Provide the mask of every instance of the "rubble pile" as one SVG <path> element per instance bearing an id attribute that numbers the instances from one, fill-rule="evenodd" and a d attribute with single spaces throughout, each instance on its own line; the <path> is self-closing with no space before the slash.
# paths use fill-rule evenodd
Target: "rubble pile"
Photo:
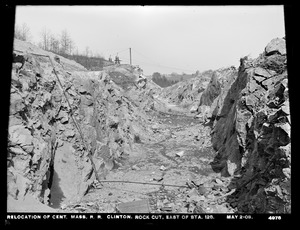
<path id="1" fill-rule="evenodd" d="M 229 178 L 214 176 L 207 176 L 205 177 L 201 177 L 197 179 L 186 181 L 186 184 L 180 188 L 169 190 L 162 185 L 157 191 L 148 193 L 147 196 L 148 197 L 147 201 L 149 205 L 147 212 L 152 213 L 233 213 L 237 211 L 237 209 L 230 206 L 225 200 L 235 191 L 228 189 L 231 179 Z M 83 200 L 79 202 L 67 205 L 62 205 L 61 209 L 65 212 L 72 212 L 89 213 L 96 212 L 100 213 L 107 212 L 115 213 L 120 212 L 118 207 L 123 204 L 120 201 L 112 202 L 102 199 L 98 199 L 96 200 Z M 128 205 L 132 204 L 133 212 L 135 213 L 139 210 L 134 207 L 133 203 L 138 201 L 128 202 Z"/>
<path id="2" fill-rule="evenodd" d="M 286 64 L 286 57 L 285 40 L 277 38 L 272 40 L 266 47 L 264 52 L 257 59 L 251 60 L 245 58 L 241 59 L 238 76 L 227 92 L 221 107 L 217 109 L 212 132 L 212 146 L 218 152 L 212 165 L 215 170 L 221 172 L 223 176 L 237 176 L 232 182 L 232 186 L 237 188 L 237 192 L 228 201 L 237 206 L 238 212 L 261 213 L 281 213 L 290 212 L 290 177 L 291 167 L 290 130 L 291 126 L 288 87 L 288 76 Z"/>
<path id="3" fill-rule="evenodd" d="M 165 191 L 162 189 L 154 193 L 150 194 L 150 203 L 151 209 L 153 213 L 221 213 L 228 212 L 232 213 L 236 210 L 228 205 L 225 201 L 228 195 L 232 193 L 227 187 L 230 183 L 230 179 L 224 178 L 220 178 L 213 176 L 208 176 L 186 182 L 186 187 L 181 188 L 174 190 L 169 191 Z"/>

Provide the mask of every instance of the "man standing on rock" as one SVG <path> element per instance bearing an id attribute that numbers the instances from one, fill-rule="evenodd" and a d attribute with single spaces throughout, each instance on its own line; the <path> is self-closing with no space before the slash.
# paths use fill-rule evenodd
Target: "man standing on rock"
<path id="1" fill-rule="evenodd" d="M 120 60 L 118 56 L 116 56 L 115 59 L 115 64 L 120 64 Z"/>

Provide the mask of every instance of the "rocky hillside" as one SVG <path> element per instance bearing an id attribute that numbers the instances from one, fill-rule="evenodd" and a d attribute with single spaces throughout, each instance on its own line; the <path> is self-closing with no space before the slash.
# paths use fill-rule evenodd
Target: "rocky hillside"
<path id="1" fill-rule="evenodd" d="M 15 40 L 14 61 L 12 71 L 11 99 L 8 140 L 8 194 L 17 200 L 22 200 L 26 194 L 30 194 L 44 204 L 56 203 L 51 198 L 52 191 L 60 182 L 60 188 L 67 199 L 78 199 L 83 196 L 94 181 L 93 164 L 94 162 L 99 177 L 103 178 L 112 169 L 118 166 L 118 160 L 123 156 L 132 152 L 136 142 L 148 141 L 154 138 L 152 130 L 147 127 L 152 125 L 147 116 L 130 97 L 126 97 L 126 91 L 131 90 L 131 95 L 138 94 L 141 88 L 147 88 L 147 82 L 139 78 L 139 74 L 134 67 L 122 66 L 117 67 L 119 72 L 130 72 L 130 75 L 116 75 L 117 69 L 113 72 L 109 70 L 92 72 L 88 72 L 80 65 L 74 62 L 44 51 L 30 44 Z M 142 94 L 145 101 L 150 101 L 151 97 L 147 94 Z M 54 65 L 54 70 L 49 59 L 41 55 L 49 55 Z"/>
<path id="2" fill-rule="evenodd" d="M 119 86 L 123 89 L 123 93 L 126 97 L 130 98 L 133 103 L 137 106 L 141 108 L 142 110 L 147 111 L 154 109 L 154 96 L 158 95 L 162 90 L 162 88 L 152 81 L 152 79 L 143 75 L 143 71 L 139 67 L 126 64 L 120 65 L 112 65 L 104 68 L 109 75 L 112 80 Z"/>
<path id="3" fill-rule="evenodd" d="M 266 47 L 264 52 L 256 59 L 252 60 L 242 59 L 236 80 L 230 86 L 223 89 L 215 106 L 210 107 L 214 110 L 213 123 L 212 144 L 217 153 L 212 166 L 216 171 L 220 171 L 225 176 L 237 175 L 232 184 L 237 190 L 229 200 L 242 212 L 258 213 L 273 212 L 290 212 L 290 203 L 291 141 L 290 131 L 291 125 L 289 103 L 287 62 L 286 55 L 285 40 L 277 38 L 272 40 Z"/>
<path id="4" fill-rule="evenodd" d="M 237 74 L 235 67 L 229 67 L 227 68 L 221 68 L 217 70 L 213 71 L 211 70 L 202 72 L 197 76 L 191 79 L 180 82 L 172 86 L 166 88 L 161 92 L 160 96 L 168 100 L 168 102 L 176 104 L 190 109 L 190 112 L 196 113 L 198 111 L 202 117 L 208 112 L 212 103 L 220 93 L 222 88 L 229 82 L 233 81 Z"/>
<path id="5" fill-rule="evenodd" d="M 213 71 L 206 71 L 191 79 L 179 82 L 173 85 L 163 89 L 163 90 L 160 95 L 163 99 L 164 98 L 168 100 L 168 102 L 173 103 L 187 107 L 198 103 L 201 96 L 201 91 L 202 93 L 205 89 L 207 85 L 210 80 Z"/>
<path id="6" fill-rule="evenodd" d="M 65 70 L 70 71 L 83 71 L 87 69 L 83 67 L 83 66 L 76 62 L 72 60 L 66 58 L 62 56 L 54 54 L 54 53 L 46 51 L 40 48 L 35 46 L 28 42 L 26 42 L 16 39 L 14 39 L 14 53 L 17 54 L 21 53 L 24 57 L 24 54 L 33 52 L 36 54 L 44 55 L 48 56 L 49 55 L 52 59 L 56 56 L 59 57 L 60 61 L 60 62 L 63 66 Z M 39 56 L 35 56 L 37 57 L 34 59 L 39 61 Z M 43 71 L 42 67 L 39 71 Z M 48 63 L 49 65 L 51 64 L 49 63 Z M 26 59 L 26 54 L 25 57 Z M 40 59 L 43 60 L 45 59 Z"/>

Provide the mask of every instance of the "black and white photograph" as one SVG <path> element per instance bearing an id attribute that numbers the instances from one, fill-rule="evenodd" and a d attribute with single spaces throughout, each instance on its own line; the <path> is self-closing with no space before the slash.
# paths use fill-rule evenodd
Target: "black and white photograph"
<path id="1" fill-rule="evenodd" d="M 30 213 L 36 213 L 36 218 L 89 219 L 145 219 L 149 221 L 173 219 L 216 219 L 220 213 L 228 219 L 242 218 L 253 219 L 256 214 L 268 214 L 269 219 L 280 220 L 284 214 L 291 214 L 291 129 L 289 85 L 284 5 L 210 5 L 205 6 L 161 5 L 96 5 L 92 6 L 74 5 L 16 5 L 15 13 L 11 71 L 9 114 L 7 133 L 7 218 L 30 218 Z"/>

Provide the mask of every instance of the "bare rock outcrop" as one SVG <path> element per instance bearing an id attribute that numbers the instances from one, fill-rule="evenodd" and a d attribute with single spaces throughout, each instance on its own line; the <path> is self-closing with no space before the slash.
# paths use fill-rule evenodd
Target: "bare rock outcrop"
<path id="1" fill-rule="evenodd" d="M 122 93 L 128 98 L 137 106 L 146 111 L 150 111 L 150 110 L 154 109 L 154 103 L 153 98 L 161 92 L 162 88 L 153 82 L 152 79 L 147 77 L 143 75 L 143 70 L 137 66 L 133 66 L 126 64 L 122 64 L 120 65 L 115 65 L 104 68 L 106 73 L 108 73 L 109 77 L 114 83 L 122 88 Z"/>
<path id="2" fill-rule="evenodd" d="M 210 80 L 206 88 L 202 94 L 199 102 L 198 109 L 196 110 L 200 113 L 196 116 L 204 121 L 207 121 L 207 119 L 214 120 L 218 116 L 220 116 L 219 112 L 221 107 L 223 107 L 224 99 L 231 85 L 237 77 L 237 71 L 234 66 L 226 68 L 221 68 L 213 72 Z"/>
<path id="3" fill-rule="evenodd" d="M 279 54 L 284 55 L 286 54 L 286 46 L 285 41 L 284 39 L 276 38 L 274 39 L 272 39 L 270 43 L 265 47 L 265 55 L 267 56 L 275 54 Z"/>
<path id="4" fill-rule="evenodd" d="M 13 64 L 12 75 L 9 124 L 8 131 L 8 154 L 7 159 L 8 175 L 8 195 L 16 199 L 21 200 L 25 198 L 26 194 L 30 194 L 44 204 L 50 204 L 53 193 L 53 188 L 58 186 L 56 181 L 62 181 L 64 186 L 60 186 L 64 197 L 69 200 L 80 199 L 87 191 L 95 179 L 95 172 L 92 167 L 94 163 L 98 175 L 103 179 L 107 173 L 119 164 L 118 159 L 122 156 L 130 154 L 137 140 L 146 141 L 160 137 L 153 135 L 153 130 L 148 128 L 149 119 L 140 107 L 141 103 L 136 103 L 130 96 L 137 94 L 143 89 L 147 88 L 146 81 L 140 78 L 140 70 L 130 66 L 117 66 L 118 70 L 114 69 L 114 73 L 123 72 L 123 75 L 111 74 L 110 70 L 88 72 L 80 65 L 69 60 L 58 57 L 48 52 L 39 49 L 25 42 L 17 41 L 14 53 L 16 57 Z M 150 102 L 151 100 L 150 93 L 142 96 Z M 42 55 L 49 55 L 54 65 L 55 71 L 49 58 Z"/>
<path id="5" fill-rule="evenodd" d="M 44 202 L 44 194 L 49 192 L 48 184 L 50 177 L 50 169 L 53 163 L 54 153 L 64 139 L 71 137 L 60 135 L 60 128 L 63 123 L 67 123 L 64 112 L 68 113 L 68 105 L 63 99 L 62 94 L 54 74 L 50 72 L 48 58 L 39 56 L 36 57 L 28 53 L 18 55 L 23 56 L 25 61 L 21 69 L 17 66 L 18 62 L 13 64 L 12 75 L 9 124 L 8 133 L 8 193 L 18 199 L 23 198 L 29 191 L 42 202 Z M 66 125 L 64 128 L 72 133 L 73 128 Z"/>
<path id="6" fill-rule="evenodd" d="M 254 60 L 241 59 L 241 65 L 239 68 L 238 76 L 231 86 L 227 93 L 222 106 L 219 111 L 214 124 L 212 134 L 212 140 L 213 148 L 218 152 L 212 165 L 213 169 L 221 173 L 225 176 L 241 175 L 231 183 L 237 188 L 237 192 L 234 196 L 233 200 L 237 201 L 239 211 L 255 213 L 276 212 L 281 213 L 290 212 L 290 175 L 291 161 L 290 148 L 291 138 L 290 133 L 291 125 L 289 105 L 288 82 L 288 76 L 286 64 L 285 39 L 274 39 L 267 46 L 264 53 Z"/>
<path id="7" fill-rule="evenodd" d="M 198 107 L 199 102 L 201 95 L 202 92 L 204 91 L 208 84 L 212 75 L 213 71 L 209 70 L 201 73 L 195 77 L 184 81 L 179 82 L 171 86 L 164 88 L 161 92 L 159 96 L 168 100 L 168 102 L 173 103 L 179 105 L 183 107 L 188 107 L 194 112 L 195 112 L 193 107 Z"/>
<path id="8" fill-rule="evenodd" d="M 34 212 L 46 208 L 35 201 L 47 204 L 61 201 L 63 195 L 66 200 L 77 200 L 86 194 L 98 175 L 102 181 L 110 171 L 122 165 L 122 158 L 132 154 L 139 154 L 139 143 L 147 143 L 159 142 L 167 134 L 172 137 L 170 130 L 164 130 L 165 125 L 155 123 L 147 113 L 161 107 L 161 111 L 167 110 L 165 101 L 187 108 L 205 121 L 209 119 L 211 123 L 200 130 L 197 141 L 204 137 L 203 146 L 209 147 L 211 138 L 212 146 L 216 152 L 215 160 L 211 164 L 212 169 L 227 178 L 229 194 L 226 201 L 240 212 L 261 213 L 290 213 L 291 141 L 291 124 L 288 85 L 287 61 L 284 39 L 273 39 L 258 58 L 252 60 L 243 57 L 238 71 L 233 67 L 204 72 L 200 77 L 176 84 L 163 90 L 150 80 L 143 76 L 142 70 L 137 67 L 128 65 L 115 65 L 106 67 L 103 71 L 88 72 L 81 65 L 37 48 L 25 42 L 15 41 L 14 60 L 11 77 L 11 92 L 8 130 L 7 163 L 7 182 L 9 207 L 14 211 L 19 211 L 17 206 L 22 201 L 35 204 Z M 215 183 L 222 184 L 220 180 Z"/>

